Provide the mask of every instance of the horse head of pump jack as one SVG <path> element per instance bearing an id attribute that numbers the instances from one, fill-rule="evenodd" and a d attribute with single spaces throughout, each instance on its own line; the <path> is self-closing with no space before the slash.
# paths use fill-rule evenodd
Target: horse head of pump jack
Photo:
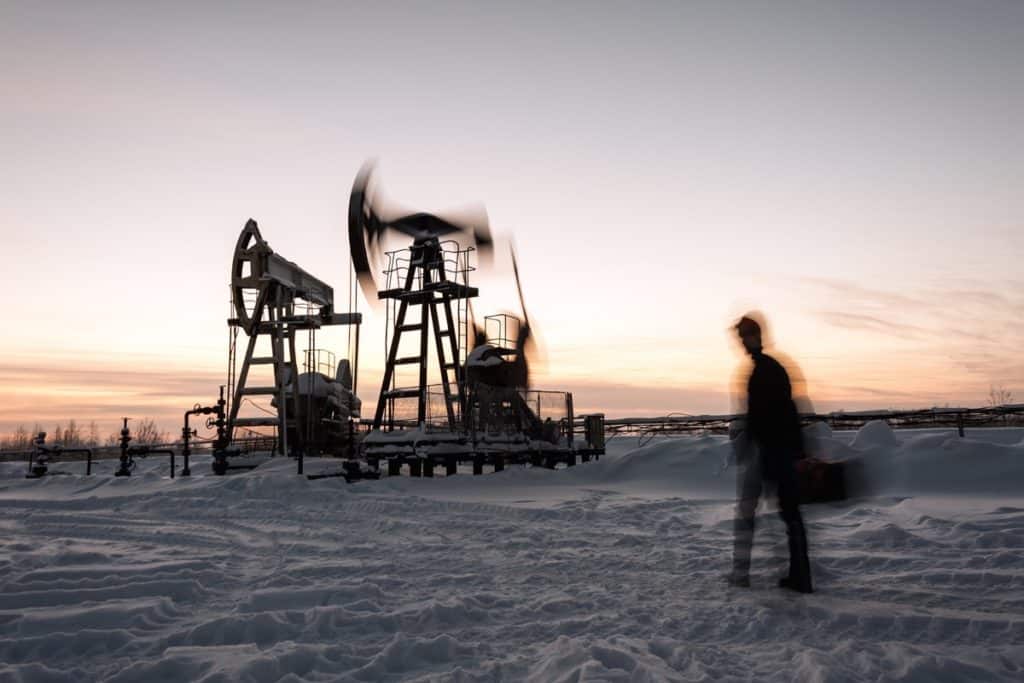
<path id="1" fill-rule="evenodd" d="M 383 241 L 387 234 L 400 234 L 413 238 L 413 246 L 422 245 L 446 236 L 456 240 L 464 247 L 475 246 L 482 261 L 489 260 L 494 247 L 486 212 L 481 205 L 445 212 L 441 215 L 421 212 L 407 212 L 384 198 L 377 191 L 374 162 L 368 161 L 361 168 L 355 180 L 350 196 L 348 222 L 350 251 L 354 269 L 364 296 L 371 305 L 376 305 L 378 288 L 374 276 L 384 250 Z"/>
<path id="2" fill-rule="evenodd" d="M 265 308 L 298 299 L 302 299 L 320 307 L 322 314 L 331 314 L 333 306 L 333 288 L 275 252 L 263 238 L 255 220 L 249 219 L 242 230 L 237 241 L 231 265 L 231 286 L 233 307 L 239 324 L 250 337 L 263 319 Z"/>
<path id="3" fill-rule="evenodd" d="M 375 179 L 375 164 L 369 160 L 360 170 L 355 180 L 350 197 L 348 220 L 350 252 L 354 269 L 363 293 L 371 305 L 376 305 L 378 288 L 374 275 L 384 251 L 383 240 L 389 234 L 401 234 L 413 239 L 413 248 L 446 237 L 456 240 L 463 246 L 476 246 L 482 265 L 491 265 L 494 246 L 486 210 L 481 206 L 438 214 L 405 211 L 380 196 Z M 495 355 L 501 358 L 501 368 L 483 373 L 489 380 L 504 386 L 529 387 L 530 361 L 536 361 L 539 354 L 536 341 L 524 303 L 515 250 L 510 256 L 522 315 L 512 314 L 518 323 L 512 349 L 499 349 L 487 343 L 487 335 L 474 316 L 472 304 L 469 305 L 470 327 L 469 350 L 480 349 L 478 355 Z"/>

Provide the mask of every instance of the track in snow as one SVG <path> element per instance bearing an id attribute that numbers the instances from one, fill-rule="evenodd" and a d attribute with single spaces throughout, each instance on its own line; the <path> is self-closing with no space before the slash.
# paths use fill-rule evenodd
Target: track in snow
<path id="1" fill-rule="evenodd" d="M 731 547 L 731 501 L 670 494 L 622 477 L 623 463 L 640 452 L 565 471 L 516 470 L 473 480 L 387 480 L 346 486 L 341 480 L 308 481 L 288 474 L 287 462 L 233 477 L 169 481 L 152 472 L 127 480 L 69 477 L 40 482 L 23 482 L 5 470 L 0 561 L 0 680 L 136 681 L 223 680 L 687 681 L 696 680 L 1020 680 L 1024 667 L 1024 507 L 997 501 L 884 495 L 853 504 L 807 508 L 818 594 L 794 596 L 771 587 L 786 565 L 783 525 L 768 511 L 759 522 L 752 590 L 724 588 Z M 678 450 L 713 447 L 705 439 L 669 441 Z"/>

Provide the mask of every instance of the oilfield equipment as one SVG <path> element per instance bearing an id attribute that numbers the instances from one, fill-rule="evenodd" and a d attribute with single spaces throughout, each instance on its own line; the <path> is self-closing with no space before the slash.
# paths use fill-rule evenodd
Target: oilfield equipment
<path id="1" fill-rule="evenodd" d="M 568 466 L 604 455 L 603 414 L 575 416 L 570 392 L 539 390 L 531 386 L 530 365 L 538 346 L 525 308 L 516 257 L 512 253 L 512 269 L 521 311 L 487 316 L 478 325 L 471 302 L 480 294 L 470 279 L 481 265 L 489 265 L 494 247 L 485 210 L 438 215 L 397 210 L 375 193 L 373 165 L 368 163 L 359 171 L 350 194 L 347 226 L 350 254 L 349 311 L 336 311 L 334 288 L 274 251 L 263 237 L 255 220 L 249 219 L 238 235 L 230 267 L 231 314 L 228 320 L 228 378 L 214 404 L 186 409 L 179 442 L 167 446 L 134 445 L 126 417 L 118 440 L 119 464 L 115 476 L 130 477 L 140 456 L 170 455 L 170 477 L 175 477 L 177 452 L 184 458 L 180 476 L 191 475 L 191 457 L 199 447 L 212 453 L 212 470 L 217 475 L 257 465 L 276 455 L 295 458 L 299 475 L 304 473 L 305 457 L 341 458 L 339 471 L 311 473 L 309 479 L 335 475 L 350 480 L 380 477 L 384 463 L 389 475 L 432 476 L 438 464 L 454 475 L 461 464 L 472 464 L 473 474 L 519 462 L 554 468 L 561 462 Z M 361 314 L 358 310 L 358 292 L 385 315 L 385 368 L 372 419 L 364 419 L 358 389 Z M 348 345 L 343 359 L 318 346 L 317 332 L 336 325 L 348 329 Z M 40 434 L 30 457 L 30 476 L 45 476 L 47 462 L 63 448 L 45 445 L 45 434 Z M 200 437 L 190 419 L 203 416 L 214 437 Z M 390 236 L 412 241 L 404 248 L 385 252 L 384 243 Z"/>
<path id="2" fill-rule="evenodd" d="M 86 462 L 85 476 L 92 475 L 96 451 L 105 451 L 109 448 L 71 447 L 46 443 L 47 432 L 38 432 L 32 443 L 33 448 L 29 453 L 27 478 L 34 479 L 46 476 L 72 474 L 71 472 L 50 470 L 50 466 L 60 461 L 81 460 L 83 455 Z M 170 457 L 170 477 L 175 478 L 175 460 L 176 452 L 172 446 L 144 445 L 129 446 L 133 439 L 128 424 L 129 418 L 124 417 L 117 448 L 119 452 L 118 467 L 113 473 L 116 477 L 131 476 L 136 466 L 135 458 L 143 458 L 153 455 L 165 455 Z M 187 442 L 186 445 L 186 465 L 181 474 L 188 476 Z"/>
<path id="3" fill-rule="evenodd" d="M 238 238 L 231 267 L 231 291 L 234 316 L 228 320 L 230 333 L 227 394 L 217 408 L 207 411 L 197 406 L 191 413 L 217 412 L 219 423 L 213 466 L 215 473 L 223 474 L 246 452 L 256 451 L 265 434 L 256 428 L 271 428 L 276 453 L 297 456 L 300 475 L 305 454 L 355 455 L 355 420 L 360 416 L 361 404 L 355 393 L 358 362 L 358 327 L 362 321 L 360 313 L 335 313 L 333 288 L 275 252 L 261 235 L 256 222 L 250 218 Z M 322 328 L 335 325 L 354 326 L 357 331 L 352 360 L 345 358 L 334 367 L 334 355 L 316 348 L 316 332 Z M 305 332 L 307 344 L 301 373 L 295 337 Z M 237 339 L 241 330 L 248 338 L 239 369 Z M 270 400 L 270 408 L 254 405 L 252 396 Z M 243 407 L 249 404 L 263 414 L 244 415 Z"/>
<path id="4" fill-rule="evenodd" d="M 29 452 L 27 478 L 34 479 L 57 474 L 69 474 L 68 472 L 56 471 L 51 471 L 50 466 L 65 456 L 86 455 L 86 474 L 90 475 L 92 470 L 93 452 L 91 448 L 66 448 L 58 444 L 50 445 L 46 443 L 47 432 L 38 432 L 32 442 L 33 449 Z"/>
<path id="5" fill-rule="evenodd" d="M 432 476 L 435 465 L 444 465 L 448 474 L 456 473 L 459 463 L 472 463 L 474 475 L 481 473 L 486 464 L 500 471 L 508 461 L 555 467 L 560 461 L 569 466 L 604 454 L 603 441 L 589 429 L 578 441 L 570 392 L 539 391 L 530 387 L 529 360 L 536 347 L 525 306 L 514 252 L 511 259 L 522 315 L 500 314 L 486 317 L 482 327 L 477 326 L 471 301 L 480 293 L 469 281 L 475 269 L 473 254 L 487 262 L 494 248 L 485 211 L 480 210 L 444 215 L 397 211 L 379 198 L 374 188 L 373 165 L 365 164 L 356 178 L 349 204 L 349 238 L 352 263 L 366 300 L 384 302 L 386 361 L 374 417 L 362 449 L 369 462 L 387 461 L 389 474 L 397 474 L 405 464 L 412 475 Z M 386 252 L 382 245 L 387 235 L 412 238 L 410 247 Z M 374 264 L 382 264 L 383 284 L 376 283 Z M 593 415 L 584 423 L 594 425 L 604 417 Z M 437 382 L 431 382 L 431 358 Z"/>
<path id="6" fill-rule="evenodd" d="M 472 224 L 458 224 L 427 213 L 402 214 L 390 219 L 382 218 L 371 189 L 373 166 L 367 163 L 358 174 L 350 197 L 349 214 L 349 242 L 353 266 L 364 295 L 372 303 L 385 301 L 387 358 L 372 429 L 394 431 L 396 424 L 396 407 L 408 421 L 412 416 L 401 405 L 415 399 L 414 426 L 426 425 L 432 416 L 428 378 L 430 356 L 435 355 L 440 381 L 435 387 L 443 395 L 440 413 L 449 432 L 459 431 L 459 407 L 463 402 L 465 350 L 468 344 L 469 300 L 478 295 L 478 289 L 469 286 L 470 254 L 478 248 L 487 255 L 493 247 L 485 214 Z M 384 235 L 390 232 L 412 237 L 411 247 L 385 253 L 384 286 L 378 289 L 371 264 L 380 260 Z M 415 370 L 414 384 L 397 387 L 400 370 L 407 366 Z M 461 235 L 472 243 L 464 247 L 456 240 L 441 237 Z"/>
<path id="7" fill-rule="evenodd" d="M 333 288 L 273 251 L 251 219 L 238 237 L 231 269 L 232 307 L 227 390 L 215 406 L 188 411 L 182 433 L 186 456 L 195 433 L 188 426 L 188 415 L 213 414 L 206 426 L 218 428 L 212 444 L 214 473 L 250 465 L 268 450 L 296 458 L 301 475 L 304 456 L 334 456 L 344 459 L 340 472 L 308 476 L 342 476 L 347 480 L 379 477 L 382 461 L 393 476 L 407 466 L 410 475 L 432 476 L 435 465 L 444 464 L 451 475 L 461 463 L 471 463 L 476 474 L 487 464 L 499 471 L 505 464 L 526 462 L 554 467 L 560 462 L 572 465 L 603 454 L 603 415 L 584 416 L 579 435 L 570 392 L 533 390 L 529 381 L 529 359 L 536 347 L 523 300 L 515 254 L 512 266 L 523 315 L 490 315 L 478 327 L 471 302 L 479 293 L 469 280 L 482 261 L 488 262 L 494 247 L 484 210 L 441 215 L 397 210 L 375 193 L 373 165 L 368 163 L 357 174 L 349 200 L 348 233 L 352 272 L 367 301 L 384 311 L 386 359 L 373 419 L 363 419 L 358 390 L 360 312 L 335 312 Z M 316 331 L 328 325 L 349 325 L 349 357 L 335 363 L 333 354 L 316 346 Z M 408 247 L 386 252 L 383 245 L 389 235 L 412 240 Z M 299 333 L 306 333 L 305 357 L 300 365 L 296 344 Z M 238 332 L 249 337 L 239 368 Z M 255 379 L 259 367 L 270 371 L 268 379 Z M 253 398 L 269 398 L 270 406 L 255 406 Z M 242 414 L 251 403 L 261 414 Z"/>
<path id="8" fill-rule="evenodd" d="M 114 475 L 118 477 L 131 476 L 136 466 L 135 457 L 147 457 L 151 455 L 167 455 L 170 459 L 170 477 L 175 478 L 175 456 L 176 452 L 173 448 L 148 445 L 131 446 L 130 443 L 133 439 L 128 425 L 129 417 L 122 417 L 123 424 L 119 437 L 120 454 L 119 459 L 119 466 Z"/>

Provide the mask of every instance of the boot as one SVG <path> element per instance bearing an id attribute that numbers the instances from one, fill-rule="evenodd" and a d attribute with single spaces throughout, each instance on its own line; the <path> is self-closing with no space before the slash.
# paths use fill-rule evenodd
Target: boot
<path id="1" fill-rule="evenodd" d="M 778 584 L 780 588 L 792 590 L 800 593 L 809 594 L 814 592 L 809 576 L 805 579 L 795 579 L 788 576 L 780 578 Z"/>

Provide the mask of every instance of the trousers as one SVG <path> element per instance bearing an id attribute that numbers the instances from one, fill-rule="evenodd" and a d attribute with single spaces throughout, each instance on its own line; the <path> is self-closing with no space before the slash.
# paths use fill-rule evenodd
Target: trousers
<path id="1" fill-rule="evenodd" d="M 780 515 L 786 527 L 789 552 L 789 569 L 788 578 L 800 585 L 810 586 L 811 579 L 806 532 L 799 506 L 799 492 L 795 468 L 790 457 L 772 457 L 780 454 L 762 452 L 760 457 L 749 458 L 746 465 L 738 469 L 737 482 L 737 502 L 734 526 L 733 574 L 737 576 L 749 576 L 757 507 L 766 483 L 773 484 L 776 490 Z M 771 464 L 767 469 L 769 476 L 765 476 L 764 460 L 771 458 Z"/>

